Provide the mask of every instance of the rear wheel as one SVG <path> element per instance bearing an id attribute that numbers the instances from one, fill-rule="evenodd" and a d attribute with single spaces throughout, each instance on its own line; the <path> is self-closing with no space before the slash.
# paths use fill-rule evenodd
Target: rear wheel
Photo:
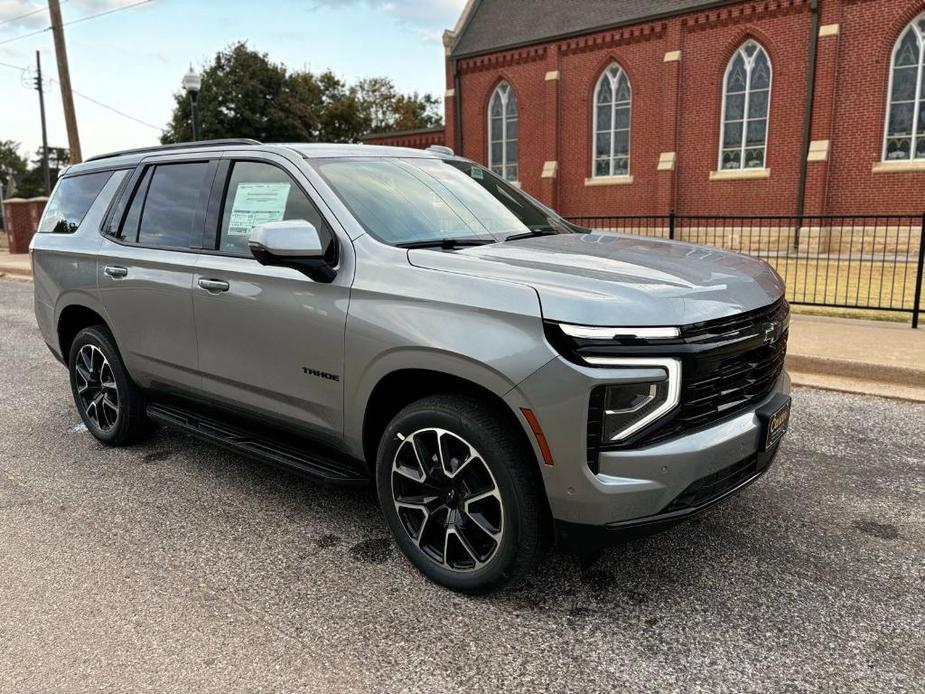
<path id="1" fill-rule="evenodd" d="M 125 445 L 138 439 L 149 431 L 145 414 L 145 399 L 140 389 L 131 381 L 111 334 L 104 326 L 93 326 L 80 330 L 72 343 L 69 355 L 70 380 L 73 397 L 82 421 L 95 438 L 108 445 L 116 446 Z"/>
<path id="2" fill-rule="evenodd" d="M 468 396 L 443 395 L 426 398 L 406 407 L 392 420 L 381 440 L 377 458 L 377 486 L 383 512 L 400 548 L 418 569 L 437 582 L 452 589 L 472 593 L 487 592 L 512 579 L 526 575 L 538 563 L 548 542 L 548 522 L 532 451 L 508 423 L 510 418 L 493 405 Z"/>

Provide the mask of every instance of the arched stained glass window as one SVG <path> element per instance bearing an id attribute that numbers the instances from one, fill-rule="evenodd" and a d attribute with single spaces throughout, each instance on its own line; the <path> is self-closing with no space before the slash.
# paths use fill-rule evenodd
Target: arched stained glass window
<path id="1" fill-rule="evenodd" d="M 719 167 L 724 170 L 764 168 L 766 164 L 767 132 L 772 78 L 772 65 L 766 52 L 755 40 L 747 40 L 735 53 L 728 64 L 724 78 L 722 128 Z"/>
<path id="2" fill-rule="evenodd" d="M 885 161 L 898 161 L 918 159 L 925 159 L 925 15 L 921 15 L 908 26 L 899 37 L 893 50 L 886 131 L 883 157 Z"/>
<path id="3" fill-rule="evenodd" d="M 518 112 L 516 95 L 508 82 L 501 82 L 494 91 L 490 101 L 488 119 L 489 143 L 488 162 L 490 170 L 510 181 L 518 181 Z"/>
<path id="4" fill-rule="evenodd" d="M 615 62 L 605 70 L 598 81 L 594 94 L 594 128 L 593 176 L 598 177 L 628 175 L 629 170 L 631 98 L 631 88 L 626 72 Z"/>

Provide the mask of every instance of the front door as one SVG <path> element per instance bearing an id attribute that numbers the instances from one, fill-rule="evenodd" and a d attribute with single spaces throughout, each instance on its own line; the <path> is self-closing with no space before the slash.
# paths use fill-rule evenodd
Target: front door
<path id="1" fill-rule="evenodd" d="M 201 245 L 205 211 L 217 162 L 181 160 L 145 164 L 133 179 L 124 204 L 114 218 L 101 248 L 98 266 L 98 287 L 119 348 L 130 374 L 143 387 L 166 387 L 187 391 L 198 391 L 200 386 L 192 298 L 193 270 L 198 257 L 196 247 Z"/>
<path id="2" fill-rule="evenodd" d="M 224 191 L 215 218 L 217 229 L 211 249 L 204 249 L 194 273 L 193 300 L 198 341 L 199 366 L 206 394 L 256 415 L 288 423 L 335 442 L 342 431 L 344 339 L 351 278 L 340 272 L 332 283 L 314 282 L 296 269 L 261 266 L 251 255 L 246 242 L 253 226 L 261 222 L 300 219 L 313 223 L 334 254 L 338 251 L 333 231 L 307 192 L 312 189 L 297 168 L 283 157 L 267 154 L 234 160 L 219 169 L 227 184 L 216 181 L 216 191 Z"/>

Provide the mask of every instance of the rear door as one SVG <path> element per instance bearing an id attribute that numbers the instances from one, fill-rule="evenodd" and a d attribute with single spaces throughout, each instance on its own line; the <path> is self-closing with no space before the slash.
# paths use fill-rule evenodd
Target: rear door
<path id="1" fill-rule="evenodd" d="M 352 274 L 344 261 L 349 242 L 344 235 L 339 245 L 332 226 L 320 211 L 324 205 L 302 172 L 287 158 L 271 153 L 226 156 L 217 174 L 204 247 L 194 275 L 193 291 L 200 369 L 207 394 L 247 412 L 293 425 L 336 443 L 342 431 L 344 335 Z M 332 283 L 315 282 L 295 269 L 259 265 L 250 252 L 246 241 L 253 226 L 262 222 L 301 219 L 313 224 L 327 245 L 330 259 L 339 262 L 339 273 Z"/>
<path id="2" fill-rule="evenodd" d="M 191 391 L 200 390 L 192 297 L 193 271 L 201 245 L 207 203 L 218 159 L 186 158 L 151 160 L 138 167 L 108 224 L 98 267 L 98 286 L 118 345 L 132 377 L 143 387 L 168 387 Z"/>

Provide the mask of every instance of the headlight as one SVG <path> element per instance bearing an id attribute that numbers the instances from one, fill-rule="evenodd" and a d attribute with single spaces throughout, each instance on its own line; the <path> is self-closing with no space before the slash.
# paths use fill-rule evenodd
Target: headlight
<path id="1" fill-rule="evenodd" d="M 662 376 L 648 381 L 633 383 L 607 385 L 604 389 L 601 443 L 606 444 L 621 442 L 664 415 L 678 404 L 680 391 L 680 363 L 677 359 L 617 358 L 587 358 L 588 362 L 599 366 L 618 367 L 651 367 L 663 372 Z"/>

